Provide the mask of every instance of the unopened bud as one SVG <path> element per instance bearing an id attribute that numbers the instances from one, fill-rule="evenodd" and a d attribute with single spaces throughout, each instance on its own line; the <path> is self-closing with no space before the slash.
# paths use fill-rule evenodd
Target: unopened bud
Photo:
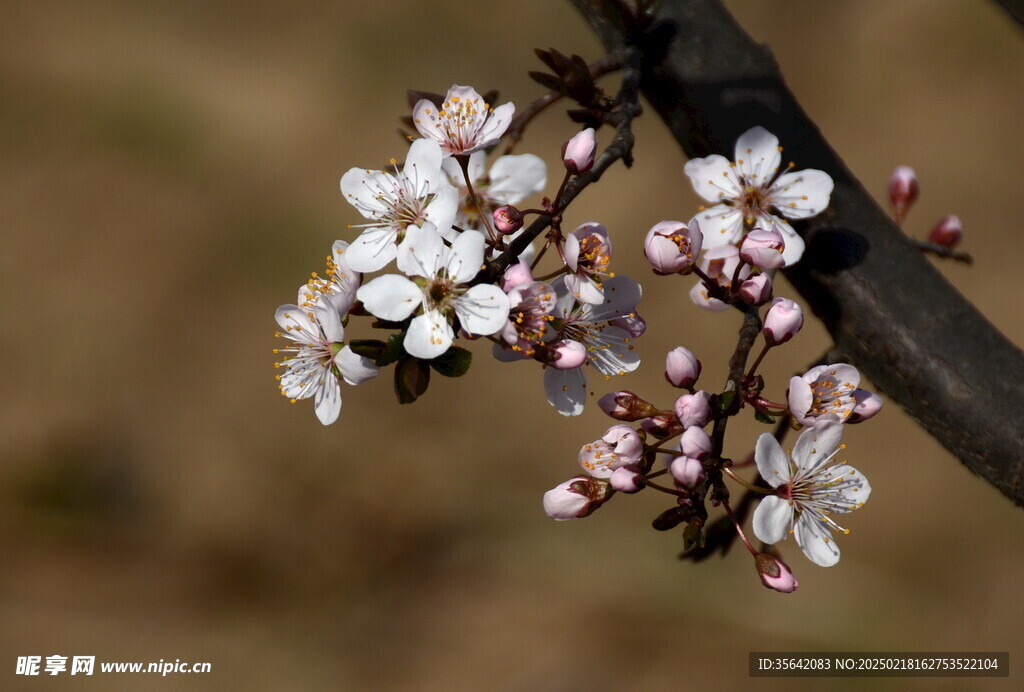
<path id="1" fill-rule="evenodd" d="M 608 497 L 609 486 L 607 482 L 584 475 L 580 475 L 562 483 L 545 493 L 543 500 L 544 509 L 548 516 L 557 521 L 562 521 L 585 517 L 594 512 Z"/>
<path id="2" fill-rule="evenodd" d="M 629 333 L 632 338 L 638 338 L 646 332 L 647 326 L 647 321 L 635 311 L 625 316 L 614 319 L 608 322 L 613 326 L 623 329 Z"/>
<path id="3" fill-rule="evenodd" d="M 641 420 L 641 426 L 644 431 L 659 439 L 663 439 L 679 433 L 683 431 L 683 426 L 680 425 L 675 415 L 671 414 L 660 414 Z"/>
<path id="4" fill-rule="evenodd" d="M 757 306 L 765 304 L 772 296 L 772 281 L 770 277 L 767 273 L 760 273 L 742 282 L 739 292 L 740 298 L 750 305 Z"/>
<path id="5" fill-rule="evenodd" d="M 879 395 L 867 390 L 859 389 L 855 389 L 852 395 L 856 403 L 846 423 L 851 424 L 859 423 L 869 419 L 878 413 L 882 406 L 883 401 Z"/>
<path id="6" fill-rule="evenodd" d="M 703 242 L 703 235 L 696 220 L 692 220 L 690 225 L 677 221 L 662 221 L 651 228 L 647 234 L 644 245 L 644 252 L 655 273 L 664 275 L 683 272 L 687 274 L 700 255 Z"/>
<path id="7" fill-rule="evenodd" d="M 622 390 L 617 392 L 606 394 L 598 401 L 598 405 L 605 414 L 615 419 L 631 422 L 657 415 L 660 411 L 653 405 L 627 390 Z"/>
<path id="8" fill-rule="evenodd" d="M 748 233 L 744 238 L 740 246 L 739 255 L 743 261 L 753 266 L 768 270 L 780 269 L 784 264 L 783 253 L 785 246 L 784 238 L 776 223 L 771 230 L 767 230 L 756 228 Z"/>
<path id="9" fill-rule="evenodd" d="M 519 230 L 523 225 L 523 214 L 515 207 L 511 205 L 504 205 L 495 209 L 492 214 L 495 230 L 502 234 L 512 234 Z"/>
<path id="10" fill-rule="evenodd" d="M 954 215 L 948 215 L 941 220 L 938 225 L 934 227 L 929 236 L 929 241 L 943 247 L 952 248 L 959 243 L 963 235 L 963 228 L 960 219 Z"/>
<path id="11" fill-rule="evenodd" d="M 771 306 L 767 312 L 764 321 L 763 332 L 769 345 L 776 346 L 786 342 L 799 332 L 803 324 L 803 317 L 802 310 L 798 304 L 791 300 L 779 297 L 774 299 Z"/>
<path id="12" fill-rule="evenodd" d="M 568 340 L 555 342 L 551 350 L 555 353 L 556 357 L 554 361 L 550 363 L 555 368 L 564 370 L 579 367 L 586 361 L 587 353 L 586 349 L 580 342 Z"/>
<path id="13" fill-rule="evenodd" d="M 593 166 L 595 157 L 596 143 L 595 129 L 587 128 L 576 135 L 563 145 L 562 156 L 565 167 L 570 173 L 579 174 L 587 171 Z"/>
<path id="14" fill-rule="evenodd" d="M 768 588 L 784 593 L 790 593 L 798 589 L 798 582 L 789 567 L 780 559 L 768 553 L 760 553 L 755 558 L 755 565 L 763 584 Z"/>
<path id="15" fill-rule="evenodd" d="M 913 169 L 905 166 L 900 166 L 894 170 L 890 179 L 888 189 L 890 199 L 894 212 L 894 216 L 897 224 L 901 223 L 909 209 L 918 197 L 919 187 L 916 175 Z"/>
<path id="16" fill-rule="evenodd" d="M 687 429 L 680 438 L 679 447 L 681 452 L 687 456 L 692 458 L 701 459 L 711 453 L 713 447 L 713 443 L 711 438 L 703 428 L 694 426 Z"/>
<path id="17" fill-rule="evenodd" d="M 687 348 L 679 346 L 667 353 L 666 358 L 665 378 L 669 383 L 678 388 L 689 388 L 698 380 L 701 370 L 701 363 Z"/>
<path id="18" fill-rule="evenodd" d="M 619 468 L 614 471 L 609 479 L 610 486 L 618 491 L 626 493 L 635 493 L 642 489 L 645 485 L 645 479 L 643 475 L 634 465 L 630 464 Z"/>
<path id="19" fill-rule="evenodd" d="M 502 283 L 502 289 L 507 293 L 520 286 L 530 283 L 533 279 L 531 269 L 527 263 L 521 261 L 508 267 L 504 273 Z"/>
<path id="20" fill-rule="evenodd" d="M 684 428 L 697 427 L 702 427 L 710 421 L 711 411 L 708 392 L 699 389 L 696 393 L 681 395 L 675 402 L 674 408 L 678 421 Z"/>
<path id="21" fill-rule="evenodd" d="M 684 487 L 689 489 L 693 489 L 705 478 L 705 474 L 702 462 L 695 458 L 683 456 L 681 457 L 676 457 L 671 463 L 669 470 L 675 481 Z"/>

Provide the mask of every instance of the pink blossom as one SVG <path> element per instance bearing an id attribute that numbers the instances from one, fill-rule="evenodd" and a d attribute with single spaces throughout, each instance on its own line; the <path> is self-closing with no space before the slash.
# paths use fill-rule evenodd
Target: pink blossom
<path id="1" fill-rule="evenodd" d="M 562 146 L 563 163 L 568 171 L 573 174 L 579 174 L 587 171 L 594 165 L 596 146 L 595 129 L 587 128 L 577 134 Z"/>
<path id="2" fill-rule="evenodd" d="M 774 299 L 764 318 L 763 332 L 766 340 L 771 346 L 776 346 L 788 341 L 799 332 L 803 324 L 803 315 L 800 306 L 792 300 L 780 297 Z"/>
<path id="3" fill-rule="evenodd" d="M 605 479 L 609 478 L 614 470 L 622 466 L 638 462 L 643 457 L 644 439 L 636 430 L 626 425 L 615 425 L 608 429 L 601 439 L 584 445 L 579 452 L 578 459 L 585 472 L 594 477 Z"/>
<path id="4" fill-rule="evenodd" d="M 956 215 L 949 215 L 945 217 L 934 227 L 929 236 L 929 240 L 938 245 L 949 248 L 955 247 L 960 241 L 963 235 L 963 228 L 961 220 Z"/>
<path id="5" fill-rule="evenodd" d="M 585 517 L 601 506 L 608 496 L 608 483 L 585 475 L 578 475 L 562 483 L 545 493 L 543 500 L 544 509 L 548 516 L 557 521 L 562 521 Z"/>
<path id="6" fill-rule="evenodd" d="M 643 475 L 634 465 L 630 464 L 616 469 L 609 478 L 609 482 L 612 488 L 621 492 L 628 493 L 634 493 L 644 488 L 645 483 L 645 479 Z"/>
<path id="7" fill-rule="evenodd" d="M 739 249 L 739 256 L 744 262 L 762 269 L 772 270 L 780 268 L 785 264 L 783 257 L 785 246 L 783 235 L 778 224 L 774 224 L 771 230 L 756 228 L 749 232 L 744 238 Z"/>
<path id="8" fill-rule="evenodd" d="M 700 460 L 691 457 L 681 456 L 674 459 L 671 463 L 669 469 L 671 474 L 677 483 L 686 488 L 693 489 L 705 478 L 705 472 L 702 464 Z"/>
<path id="9" fill-rule="evenodd" d="M 789 567 L 780 559 L 768 553 L 759 553 L 754 560 L 759 576 L 766 587 L 782 593 L 790 593 L 798 589 L 798 582 Z"/>
<path id="10" fill-rule="evenodd" d="M 740 298 L 750 305 L 757 306 L 765 304 L 772 296 L 772 281 L 770 277 L 767 273 L 759 273 L 741 283 L 739 291 Z"/>
<path id="11" fill-rule="evenodd" d="M 677 399 L 674 406 L 677 419 L 686 428 L 695 427 L 702 427 L 709 422 L 711 415 L 708 393 L 702 389 L 692 394 L 684 394 Z"/>
<path id="12" fill-rule="evenodd" d="M 703 235 L 696 221 L 692 221 L 689 227 L 684 223 L 677 221 L 661 221 L 649 230 L 645 238 L 644 252 L 655 273 L 664 275 L 676 273 L 688 273 L 700 254 L 703 241 Z"/>
<path id="13" fill-rule="evenodd" d="M 691 351 L 681 346 L 675 348 L 666 354 L 665 379 L 676 388 L 690 388 L 698 380 L 701 370 L 701 364 Z"/>
<path id="14" fill-rule="evenodd" d="M 919 185 L 915 172 L 911 167 L 899 166 L 893 172 L 888 185 L 889 196 L 893 207 L 895 219 L 897 224 L 901 223 L 909 209 L 916 200 L 919 193 Z"/>

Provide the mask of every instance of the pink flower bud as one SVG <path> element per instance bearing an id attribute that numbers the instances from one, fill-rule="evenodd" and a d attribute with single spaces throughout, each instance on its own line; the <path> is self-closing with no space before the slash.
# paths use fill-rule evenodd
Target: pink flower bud
<path id="1" fill-rule="evenodd" d="M 782 256 L 785 246 L 784 238 L 777 224 L 770 230 L 756 228 L 747 234 L 740 245 L 739 256 L 745 262 L 756 267 L 768 270 L 780 269 L 785 263 Z"/>
<path id="2" fill-rule="evenodd" d="M 596 478 L 608 479 L 618 467 L 638 462 L 643 457 L 644 447 L 644 438 L 634 429 L 626 425 L 616 425 L 608 429 L 602 438 L 583 446 L 578 455 L 578 460 L 586 473 Z"/>
<path id="3" fill-rule="evenodd" d="M 780 297 L 774 299 L 764 319 L 763 333 L 769 345 L 776 346 L 786 342 L 799 332 L 803 324 L 803 315 L 800 306 L 792 300 Z"/>
<path id="4" fill-rule="evenodd" d="M 509 266 L 504 273 L 502 286 L 503 290 L 507 293 L 520 286 L 530 283 L 533 279 L 531 269 L 527 263 L 520 261 L 519 263 Z"/>
<path id="5" fill-rule="evenodd" d="M 713 443 L 709 434 L 701 427 L 694 426 L 689 428 L 681 435 L 679 445 L 680 451 L 688 457 L 701 459 L 711 453 L 713 447 Z"/>
<path id="6" fill-rule="evenodd" d="M 798 589 L 798 582 L 789 567 L 780 559 L 767 553 L 759 553 L 754 560 L 759 575 L 765 587 L 784 593 L 790 593 Z"/>
<path id="7" fill-rule="evenodd" d="M 611 487 L 623 493 L 634 493 L 640 491 L 645 485 L 645 480 L 643 474 L 633 465 L 628 465 L 619 468 L 614 471 L 609 479 Z"/>
<path id="8" fill-rule="evenodd" d="M 705 477 L 703 465 L 699 459 L 683 456 L 677 457 L 671 462 L 669 469 L 671 474 L 677 483 L 687 488 L 692 489 L 696 487 Z"/>
<path id="9" fill-rule="evenodd" d="M 666 354 L 665 378 L 669 383 L 678 388 L 689 388 L 698 380 L 701 370 L 701 363 L 687 348 L 679 346 Z"/>
<path id="10" fill-rule="evenodd" d="M 587 171 L 593 166 L 595 157 L 596 143 L 595 129 L 587 128 L 570 139 L 562 148 L 562 156 L 565 167 L 570 173 L 579 174 Z"/>
<path id="11" fill-rule="evenodd" d="M 909 209 L 918 197 L 919 191 L 918 181 L 914 170 L 905 166 L 900 166 L 894 170 L 890 179 L 888 190 L 897 224 L 901 223 Z"/>
<path id="12" fill-rule="evenodd" d="M 960 219 L 954 215 L 948 215 L 941 220 L 938 225 L 934 227 L 929 236 L 929 241 L 943 247 L 952 248 L 959 243 L 963 235 L 963 228 Z"/>
<path id="13" fill-rule="evenodd" d="M 677 221 L 662 221 L 651 228 L 645 237 L 644 252 L 655 273 L 664 275 L 676 273 L 688 273 L 700 254 L 703 242 L 703 235 L 695 219 L 688 228 L 685 223 Z"/>
<path id="14" fill-rule="evenodd" d="M 628 315 L 614 319 L 609 322 L 612 326 L 618 327 L 628 332 L 632 338 L 637 338 L 641 336 L 646 332 L 647 326 L 646 320 L 634 311 Z"/>
<path id="15" fill-rule="evenodd" d="M 523 225 L 523 214 L 515 207 L 511 205 L 504 205 L 495 209 L 492 214 L 495 230 L 502 234 L 512 234 L 519 230 Z"/>
<path id="16" fill-rule="evenodd" d="M 846 423 L 851 424 L 859 423 L 869 419 L 878 413 L 882 406 L 882 398 L 878 395 L 869 391 L 861 389 L 855 389 L 852 395 L 856 403 Z"/>
<path id="17" fill-rule="evenodd" d="M 561 521 L 585 517 L 601 506 L 608 496 L 608 483 L 586 476 L 580 475 L 562 483 L 545 493 L 543 500 L 544 509 L 548 516 L 557 521 Z"/>
<path id="18" fill-rule="evenodd" d="M 580 342 L 568 340 L 563 341 L 555 342 L 551 350 L 555 353 L 557 357 L 554 361 L 550 363 L 553 367 L 560 369 L 570 369 L 582 366 L 586 360 L 587 354 L 586 349 Z"/>
<path id="19" fill-rule="evenodd" d="M 615 419 L 632 422 L 656 415 L 660 412 L 656 407 L 627 390 L 623 390 L 605 395 L 598 401 L 598 405 L 605 414 Z"/>
<path id="20" fill-rule="evenodd" d="M 659 439 L 663 439 L 682 432 L 683 428 L 679 423 L 675 415 L 669 414 L 661 414 L 641 420 L 641 426 L 644 431 Z"/>
<path id="21" fill-rule="evenodd" d="M 702 427 L 710 421 L 711 411 L 708 392 L 700 390 L 694 393 L 682 395 L 676 400 L 674 408 L 679 423 L 685 428 Z"/>
<path id="22" fill-rule="evenodd" d="M 750 305 L 759 306 L 767 302 L 772 296 L 772 281 L 770 277 L 767 273 L 760 273 L 742 282 L 739 292 L 740 298 Z"/>

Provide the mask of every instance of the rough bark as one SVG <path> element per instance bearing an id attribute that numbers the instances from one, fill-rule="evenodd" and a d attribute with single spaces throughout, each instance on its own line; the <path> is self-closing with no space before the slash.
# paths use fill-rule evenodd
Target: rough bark
<path id="1" fill-rule="evenodd" d="M 676 30 L 667 51 L 645 43 L 645 35 L 629 29 L 622 19 L 624 8 L 617 0 L 571 0 L 609 50 L 621 50 L 624 44 L 637 44 L 643 54 L 641 90 L 690 158 L 718 152 L 730 158 L 736 137 L 751 126 L 761 125 L 777 135 L 784 146 L 786 160 L 828 172 L 836 182 L 831 204 L 824 214 L 795 226 L 808 243 L 804 259 L 785 274 L 835 338 L 836 346 L 889 397 L 899 404 L 950 452 L 1019 505 L 1024 505 L 1024 418 L 1014 405 L 1024 382 L 1024 353 L 1008 340 L 935 270 L 914 241 L 901 232 L 850 172 L 789 91 L 769 51 L 750 38 L 717 0 L 664 0 L 655 13 L 656 21 L 672 23 Z"/>

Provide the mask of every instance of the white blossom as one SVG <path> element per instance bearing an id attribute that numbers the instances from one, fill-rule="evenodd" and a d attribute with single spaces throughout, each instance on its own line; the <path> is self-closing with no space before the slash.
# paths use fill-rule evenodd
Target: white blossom
<path id="1" fill-rule="evenodd" d="M 781 541 L 791 532 L 808 559 L 821 566 L 832 566 L 838 562 L 841 553 L 835 543 L 832 530 L 850 533 L 835 522 L 831 515 L 848 513 L 864 505 L 871 493 L 871 486 L 863 475 L 837 456 L 846 448 L 841 442 L 844 426 L 834 414 L 821 417 L 813 428 L 807 429 L 800 435 L 790 455 L 785 452 L 772 434 L 761 434 L 755 449 L 755 458 L 760 474 L 777 493 L 763 498 L 752 516 L 754 533 L 762 541 L 771 544 Z"/>
<path id="2" fill-rule="evenodd" d="M 514 113 L 514 106 L 511 102 L 492 109 L 472 87 L 453 85 L 449 90 L 439 110 L 429 99 L 422 99 L 414 106 L 412 115 L 415 126 L 423 137 L 437 142 L 441 147 L 445 156 L 470 154 L 488 147 L 498 142 L 510 124 Z"/>
<path id="3" fill-rule="evenodd" d="M 745 228 L 772 228 L 773 222 L 778 222 L 785 237 L 784 259 L 787 266 L 794 264 L 803 254 L 805 243 L 788 223 L 787 219 L 806 219 L 821 213 L 828 206 L 833 186 L 832 178 L 823 171 L 811 169 L 792 172 L 792 162 L 782 174 L 782 149 L 776 136 L 759 126 L 745 132 L 737 139 L 733 162 L 718 154 L 689 160 L 684 169 L 698 195 L 715 205 L 695 215 L 704 233 L 704 248 L 708 249 L 740 242 Z"/>

